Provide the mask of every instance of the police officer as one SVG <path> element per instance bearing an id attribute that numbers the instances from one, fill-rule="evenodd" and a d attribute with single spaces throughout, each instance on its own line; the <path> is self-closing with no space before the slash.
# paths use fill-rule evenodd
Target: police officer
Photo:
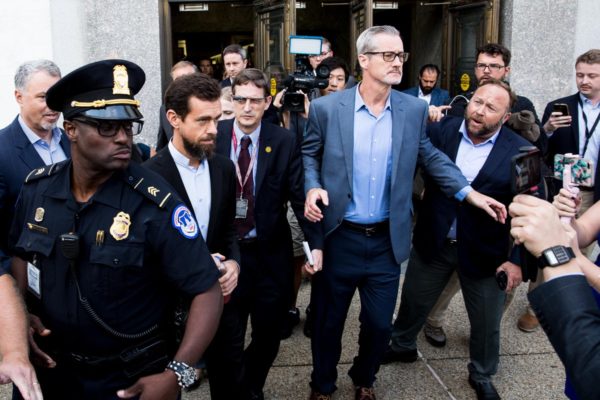
<path id="1" fill-rule="evenodd" d="M 143 122 L 138 100 L 133 97 L 141 88 L 146 76 L 137 64 L 122 60 L 106 60 L 89 64 L 74 71 L 57 82 L 47 93 L 47 103 L 52 109 L 63 112 L 65 132 L 71 141 L 72 160 L 33 170 L 27 178 L 16 206 L 15 217 L 10 234 L 10 243 L 16 255 L 28 261 L 26 273 L 30 312 L 40 324 L 36 329 L 45 336 L 36 336 L 32 346 L 50 368 L 36 368 L 44 397 L 51 399 L 114 399 L 119 398 L 176 399 L 180 388 L 192 385 L 196 377 L 191 366 L 199 359 L 215 333 L 222 308 L 222 296 L 218 281 L 220 274 L 199 233 L 198 226 L 190 211 L 161 177 L 131 162 L 132 135 L 140 133 Z M 173 304 L 179 295 L 191 302 L 185 333 L 178 349 L 172 338 Z"/>

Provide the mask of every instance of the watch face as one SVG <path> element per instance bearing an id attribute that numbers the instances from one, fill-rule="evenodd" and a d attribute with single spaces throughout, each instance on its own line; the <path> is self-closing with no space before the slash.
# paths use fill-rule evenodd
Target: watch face
<path id="1" fill-rule="evenodd" d="M 191 367 L 189 367 L 182 370 L 181 375 L 181 380 L 184 387 L 187 387 L 191 385 L 195 382 L 197 378 L 196 376 L 195 369 Z"/>

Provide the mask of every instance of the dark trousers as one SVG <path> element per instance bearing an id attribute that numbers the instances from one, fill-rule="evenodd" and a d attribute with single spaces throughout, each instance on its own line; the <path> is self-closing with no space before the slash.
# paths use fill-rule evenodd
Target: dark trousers
<path id="1" fill-rule="evenodd" d="M 323 270 L 314 275 L 312 287 L 311 309 L 314 313 L 314 329 L 311 341 L 313 364 L 311 387 L 320 393 L 329 394 L 336 390 L 337 368 L 341 353 L 341 341 L 347 312 L 355 292 L 358 288 L 361 302 L 359 344 L 359 351 L 349 372 L 355 385 L 369 387 L 373 384 L 390 336 L 392 318 L 398 292 L 400 269 L 394 258 L 389 234 L 386 230 L 370 236 L 351 230 L 345 226 L 341 226 L 326 239 L 325 245 Z"/>
<path id="2" fill-rule="evenodd" d="M 218 329 L 210 345 L 205 352 L 205 359 L 209 376 L 209 381 L 211 400 L 233 400 L 240 399 L 244 397 L 242 390 L 243 386 L 243 358 L 245 327 L 246 321 L 242 324 L 238 307 L 236 305 L 236 300 L 231 299 L 229 303 L 224 306 Z"/>
<path id="3" fill-rule="evenodd" d="M 241 257 L 241 271 L 237 287 L 232 297 L 232 306 L 235 306 L 241 326 L 241 332 L 235 345 L 238 349 L 243 348 L 248 318 L 251 325 L 251 340 L 243 353 L 243 368 L 244 382 L 243 386 L 247 392 L 258 393 L 262 391 L 269 371 L 277 355 L 279 349 L 281 328 L 286 316 L 293 287 L 293 271 L 291 261 L 291 245 L 264 244 L 256 242 L 240 245 Z M 276 249 L 268 248 L 273 246 L 280 246 Z M 282 255 L 273 254 L 273 250 Z"/>
<path id="4" fill-rule="evenodd" d="M 447 243 L 439 254 L 430 262 L 425 262 L 414 248 L 411 253 L 402 290 L 399 312 L 393 328 L 391 346 L 396 351 L 416 349 L 416 340 L 430 310 L 436 302 L 453 272 L 458 269 L 460 283 L 471 327 L 469 348 L 470 354 L 469 372 L 474 380 L 483 381 L 489 380 L 491 376 L 496 373 L 499 360 L 499 347 L 500 325 L 505 298 L 505 293 L 499 289 L 494 277 L 475 279 L 465 276 L 458 268 L 458 250 L 456 245 Z"/>

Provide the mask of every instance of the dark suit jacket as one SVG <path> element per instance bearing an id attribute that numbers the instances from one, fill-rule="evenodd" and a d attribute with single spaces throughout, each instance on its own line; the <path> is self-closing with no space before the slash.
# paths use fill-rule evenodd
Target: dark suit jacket
<path id="1" fill-rule="evenodd" d="M 0 254 L 5 253 L 7 244 L 7 236 L 11 223 L 15 204 L 26 176 L 34 169 L 46 166 L 43 161 L 23 131 L 18 121 L 18 117 L 9 125 L 0 131 Z M 68 159 L 70 156 L 70 144 L 66 136 L 63 133 L 60 144 Z"/>
<path id="2" fill-rule="evenodd" d="M 560 128 L 557 129 L 548 140 L 549 144 L 548 159 L 548 164 L 553 165 L 554 154 L 563 154 L 568 153 L 579 154 L 579 121 L 578 112 L 579 106 L 578 102 L 579 92 L 572 95 L 554 100 L 547 104 L 542 119 L 542 125 L 546 123 L 551 114 L 555 103 L 562 103 L 567 104 L 569 108 L 569 112 L 572 117 L 572 121 L 570 127 Z M 594 193 L 594 201 L 600 200 L 600 185 L 595 184 Z M 595 167 L 595 176 L 599 178 L 600 168 L 599 162 Z"/>
<path id="3" fill-rule="evenodd" d="M 232 85 L 231 79 L 227 78 L 221 81 L 220 82 L 221 89 L 222 88 L 233 86 Z"/>
<path id="4" fill-rule="evenodd" d="M 583 276 L 567 276 L 544 283 L 528 294 L 529 301 L 550 341 L 565 367 L 567 374 L 571 380 L 576 393 L 580 399 L 600 399 L 600 386 L 598 382 L 600 378 L 600 311 L 586 280 Z"/>
<path id="5" fill-rule="evenodd" d="M 483 211 L 464 202 L 460 203 L 456 200 L 445 195 L 426 173 L 425 175 L 425 194 L 414 231 L 413 242 L 414 247 L 425 260 L 431 260 L 434 255 L 439 254 L 454 219 L 457 219 L 458 252 L 461 272 L 474 278 L 480 278 L 493 276 L 497 267 L 508 260 L 510 244 L 509 239 L 510 224 L 498 224 Z M 479 192 L 494 198 L 508 206 L 512 199 L 511 188 L 511 157 L 519 153 L 519 147 L 528 145 L 527 141 L 509 129 L 503 126 L 490 154 L 471 186 Z M 432 124 L 427 128 L 432 144 L 446 154 L 451 160 L 455 161 L 462 135 L 459 131 L 463 118 L 446 117 L 439 123 Z"/>
<path id="6" fill-rule="evenodd" d="M 269 123 L 263 122 L 260 131 L 255 187 L 255 201 L 254 216 L 258 241 L 266 244 L 269 252 L 276 253 L 279 249 L 291 257 L 291 234 L 286 215 L 288 200 L 312 248 L 322 248 L 320 225 L 311 223 L 304 218 L 304 204 L 305 198 L 302 162 L 299 146 L 293 134 L 287 130 Z M 230 157 L 233 127 L 234 119 L 219 122 L 216 151 L 223 156 Z"/>
<path id="7" fill-rule="evenodd" d="M 166 111 L 164 103 L 160 108 L 159 113 L 159 127 L 157 136 L 156 149 L 157 152 L 166 146 L 172 137 L 173 135 L 173 130 L 171 125 L 166 116 Z"/>
<path id="8" fill-rule="evenodd" d="M 430 105 L 437 106 L 443 105 L 448 101 L 449 97 L 449 92 L 446 90 L 437 87 L 432 90 L 431 96 L 431 100 Z M 418 98 L 419 86 L 415 86 L 407 89 L 402 92 Z"/>
<path id="9" fill-rule="evenodd" d="M 234 225 L 235 213 L 235 193 L 236 177 L 233 163 L 228 159 L 218 154 L 214 154 L 208 161 L 211 185 L 211 207 L 206 242 L 211 253 L 217 252 L 222 254 L 228 259 L 232 259 L 240 264 L 240 256 L 237 238 L 237 233 Z M 167 146 L 142 165 L 159 174 L 169 182 L 183 200 L 188 208 L 193 212 L 193 207 L 173 158 Z"/>

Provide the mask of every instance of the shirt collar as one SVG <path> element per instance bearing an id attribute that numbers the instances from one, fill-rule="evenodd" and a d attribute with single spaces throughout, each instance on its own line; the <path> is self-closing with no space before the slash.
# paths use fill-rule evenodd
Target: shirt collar
<path id="1" fill-rule="evenodd" d="M 474 144 L 468 135 L 466 125 L 466 120 L 463 119 L 463 121 L 459 129 L 459 131 L 462 135 L 464 139 L 468 141 L 469 143 L 475 147 L 483 146 L 487 144 L 490 144 L 494 145 L 499 135 L 500 129 L 501 131 L 502 126 L 500 126 L 496 132 L 489 138 L 483 142 L 478 144 Z"/>
<path id="2" fill-rule="evenodd" d="M 361 96 L 359 90 L 358 90 L 361 84 L 357 85 L 356 86 L 356 91 L 355 102 L 354 111 L 357 112 L 361 109 L 363 108 L 368 111 L 370 112 L 370 111 Z M 391 90 L 390 93 L 387 98 L 384 110 L 391 110 Z"/>
<path id="3" fill-rule="evenodd" d="M 44 140 L 34 132 L 27 125 L 20 114 L 18 117 L 18 121 L 23 131 L 32 145 L 38 142 Z M 59 143 L 61 138 L 62 133 L 59 128 L 55 127 L 52 130 L 52 136 L 51 141 L 54 143 Z"/>
<path id="4" fill-rule="evenodd" d="M 237 120 L 234 120 L 233 127 L 237 140 L 238 146 L 242 139 L 246 134 L 239 128 L 237 124 Z M 260 131 L 262 124 L 258 124 L 260 125 L 252 132 L 249 135 L 252 141 L 252 145 L 256 145 L 258 143 Z"/>
<path id="5" fill-rule="evenodd" d="M 168 148 L 170 153 L 173 158 L 174 162 L 178 165 L 183 167 L 187 169 L 194 170 L 194 171 L 198 169 L 206 167 L 207 160 L 205 159 L 200 163 L 198 168 L 191 166 L 191 160 L 186 156 L 180 152 L 176 148 L 173 144 L 171 139 L 168 144 Z"/>
<path id="6" fill-rule="evenodd" d="M 583 94 L 579 93 L 580 98 L 582 102 L 582 104 L 586 105 L 589 107 L 593 109 L 600 109 L 600 102 L 594 106 L 592 102 L 586 97 Z"/>

